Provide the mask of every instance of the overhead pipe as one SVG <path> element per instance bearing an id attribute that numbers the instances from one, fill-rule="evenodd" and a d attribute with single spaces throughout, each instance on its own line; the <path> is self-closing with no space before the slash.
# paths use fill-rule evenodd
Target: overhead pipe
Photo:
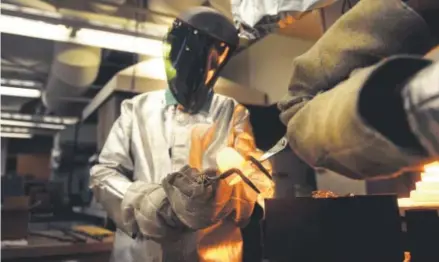
<path id="1" fill-rule="evenodd" d="M 101 62 L 101 49 L 99 48 L 68 43 L 62 43 L 56 42 L 54 45 L 52 64 L 46 87 L 42 95 L 43 104 L 47 107 L 49 111 L 60 114 L 65 114 L 69 115 L 74 114 L 75 108 L 72 103 L 65 102 L 65 98 L 76 98 L 82 95 L 97 78 Z M 96 11 L 102 13 L 116 13 L 120 6 L 126 4 L 126 0 L 102 0 L 98 2 L 91 2 L 91 7 Z M 22 6 L 26 6 L 49 11 L 55 12 L 56 8 L 48 3 L 40 0 L 34 1 L 30 5 L 29 1 L 19 0 L 10 0 L 8 2 Z"/>
<path id="2" fill-rule="evenodd" d="M 95 47 L 79 45 L 68 43 L 56 43 L 54 49 L 54 58 L 46 89 L 42 96 L 43 104 L 51 111 L 60 114 L 72 115 L 77 108 L 66 102 L 64 98 L 76 98 L 82 95 L 93 83 L 96 79 L 98 75 L 101 62 L 102 54 L 101 49 Z M 117 12 L 120 6 L 125 4 L 127 0 L 103 0 L 98 2 L 94 1 L 90 2 L 91 8 L 98 12 L 108 14 L 113 14 Z"/>
<path id="3" fill-rule="evenodd" d="M 92 9 L 96 12 L 105 14 L 112 15 L 118 11 L 120 6 L 124 5 L 126 2 L 126 0 L 101 0 L 97 1 L 90 1 L 90 5 Z"/>
<path id="4" fill-rule="evenodd" d="M 54 44 L 54 52 L 53 61 L 48 79 L 47 84 L 42 96 L 43 103 L 51 112 L 70 115 L 74 109 L 61 98 L 70 97 L 80 97 L 97 78 L 101 62 L 101 49 L 96 47 L 86 46 L 69 43 L 58 43 Z"/>

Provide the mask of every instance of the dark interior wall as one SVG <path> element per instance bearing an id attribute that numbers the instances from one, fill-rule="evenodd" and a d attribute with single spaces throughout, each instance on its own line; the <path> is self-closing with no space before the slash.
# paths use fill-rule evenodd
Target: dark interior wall
<path id="1" fill-rule="evenodd" d="M 276 190 L 276 198 L 287 198 L 297 196 L 309 195 L 316 186 L 315 175 L 314 170 L 294 154 L 294 153 L 289 147 L 271 158 L 270 161 L 272 165 Z M 253 106 L 248 105 L 246 106 L 250 113 L 250 118 L 257 146 L 261 150 L 266 151 L 276 144 L 286 133 L 286 128 L 279 118 L 280 111 L 275 104 L 269 107 Z"/>
<path id="2" fill-rule="evenodd" d="M 8 155 L 27 154 L 50 153 L 53 145 L 53 136 L 36 136 L 31 139 L 9 139 L 8 146 Z"/>
<path id="3" fill-rule="evenodd" d="M 268 107 L 247 105 L 246 106 L 250 113 L 250 120 L 252 125 L 255 138 L 258 148 L 264 151 L 269 149 L 276 144 L 277 141 L 281 139 L 284 135 L 286 131 L 286 127 L 280 122 L 279 116 L 280 112 L 276 105 L 273 105 Z"/>

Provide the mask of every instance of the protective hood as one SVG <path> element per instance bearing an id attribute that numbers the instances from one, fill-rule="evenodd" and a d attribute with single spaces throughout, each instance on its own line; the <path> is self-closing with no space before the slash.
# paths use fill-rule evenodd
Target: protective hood
<path id="1" fill-rule="evenodd" d="M 197 113 L 212 96 L 213 92 L 213 87 L 218 77 L 220 70 L 226 63 L 237 46 L 238 42 L 237 33 L 232 24 L 224 17 L 220 14 L 207 8 L 203 8 L 200 12 L 194 14 L 188 21 L 196 21 L 195 25 L 180 19 L 175 20 L 172 27 L 164 40 L 164 54 L 166 75 L 170 91 L 179 104 L 189 113 Z M 224 28 L 229 29 L 223 36 L 214 30 L 219 28 L 224 32 Z M 212 31 L 206 24 L 213 24 Z"/>

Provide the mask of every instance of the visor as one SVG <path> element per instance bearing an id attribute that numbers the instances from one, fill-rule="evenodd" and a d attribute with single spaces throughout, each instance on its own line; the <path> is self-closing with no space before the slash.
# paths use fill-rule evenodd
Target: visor
<path id="1" fill-rule="evenodd" d="M 232 46 L 201 31 L 177 19 L 168 34 L 164 40 L 164 55 L 166 72 L 169 88 L 177 102 L 183 106 L 185 110 L 191 113 L 195 113 L 200 110 L 213 94 L 212 89 L 218 76 L 220 70 L 228 60 L 236 47 Z"/>

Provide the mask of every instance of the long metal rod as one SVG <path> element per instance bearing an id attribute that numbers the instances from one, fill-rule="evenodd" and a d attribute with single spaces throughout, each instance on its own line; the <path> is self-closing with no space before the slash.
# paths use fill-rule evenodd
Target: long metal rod
<path id="1" fill-rule="evenodd" d="M 288 140 L 286 137 L 282 137 L 274 146 L 263 154 L 258 160 L 260 162 L 262 162 L 272 157 L 282 151 L 286 148 L 288 144 Z"/>

